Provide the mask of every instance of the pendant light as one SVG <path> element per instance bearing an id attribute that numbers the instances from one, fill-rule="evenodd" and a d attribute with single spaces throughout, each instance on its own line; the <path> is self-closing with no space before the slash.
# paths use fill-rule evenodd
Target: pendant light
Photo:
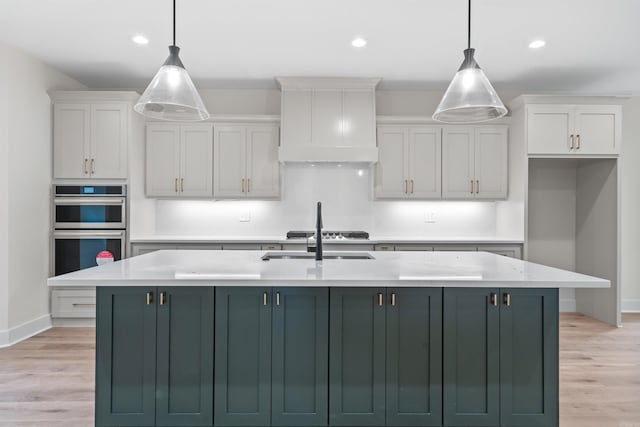
<path id="1" fill-rule="evenodd" d="M 434 120 L 447 123 L 465 123 L 482 122 L 506 116 L 507 110 L 484 73 L 477 63 L 474 58 L 474 51 L 471 47 L 471 0 L 468 0 L 468 47 L 464 51 L 464 60 L 450 84 L 433 116 Z"/>
<path id="2" fill-rule="evenodd" d="M 210 116 L 189 75 L 179 57 L 180 48 L 176 44 L 176 9 L 175 0 L 173 0 L 173 43 L 169 48 L 169 56 L 154 77 L 134 107 L 134 111 L 151 118 L 172 121 L 198 121 L 205 120 Z"/>

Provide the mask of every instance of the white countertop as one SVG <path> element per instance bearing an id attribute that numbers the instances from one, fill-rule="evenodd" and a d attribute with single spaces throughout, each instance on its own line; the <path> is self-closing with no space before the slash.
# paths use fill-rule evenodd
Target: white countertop
<path id="1" fill-rule="evenodd" d="M 365 240 L 342 240 L 324 239 L 325 244 L 364 244 L 364 245 L 397 243 L 400 244 L 476 244 L 522 244 L 524 240 L 511 238 L 486 236 L 480 237 L 440 237 L 428 238 L 423 236 L 419 237 L 376 235 L 371 235 L 369 239 Z M 283 235 L 271 236 L 210 236 L 188 235 L 133 235 L 130 238 L 130 243 L 200 243 L 204 244 L 208 243 L 212 244 L 221 243 L 277 243 L 281 244 L 290 243 L 304 243 L 307 239 L 286 239 Z"/>
<path id="2" fill-rule="evenodd" d="M 519 288 L 610 288 L 610 281 L 485 252 L 371 252 L 373 260 L 325 260 L 319 263 L 312 259 L 294 259 L 263 261 L 262 257 L 267 251 L 218 251 L 196 250 L 188 251 L 166 250 L 151 253 L 100 266 L 48 279 L 48 286 L 278 286 L 310 286 L 415 287 L 486 287 Z M 332 254 L 325 250 L 325 255 Z"/>

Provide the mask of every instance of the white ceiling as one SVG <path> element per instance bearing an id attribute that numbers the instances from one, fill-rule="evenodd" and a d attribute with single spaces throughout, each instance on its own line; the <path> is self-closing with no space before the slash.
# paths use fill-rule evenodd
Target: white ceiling
<path id="1" fill-rule="evenodd" d="M 466 44 L 466 0 L 177 0 L 177 44 L 182 48 L 181 57 L 197 86 L 203 88 L 236 87 L 274 87 L 273 76 L 361 76 L 382 77 L 387 88 L 444 89 L 462 60 L 462 52 Z M 597 94 L 640 94 L 640 56 L 636 45 L 640 39 L 640 0 L 473 0 L 472 44 L 477 50 L 476 58 L 498 90 L 558 91 Z M 0 0 L 0 39 L 37 57 L 93 88 L 144 88 L 166 57 L 171 39 L 171 0 Z M 151 40 L 147 46 L 134 45 L 130 37 L 141 32 Z M 528 49 L 528 43 L 535 38 L 544 38 L 548 45 L 537 51 Z M 358 51 L 349 44 L 356 35 L 366 38 L 369 44 Z"/>

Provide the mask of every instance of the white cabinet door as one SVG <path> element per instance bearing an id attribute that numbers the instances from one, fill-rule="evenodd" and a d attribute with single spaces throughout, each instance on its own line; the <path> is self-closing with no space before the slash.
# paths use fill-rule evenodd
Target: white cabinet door
<path id="1" fill-rule="evenodd" d="M 527 128 L 528 154 L 568 154 L 572 152 L 571 147 L 571 135 L 574 134 L 574 106 L 570 105 L 557 105 L 533 105 L 527 106 Z"/>
<path id="2" fill-rule="evenodd" d="M 213 197 L 213 148 L 212 125 L 181 125 L 180 160 L 180 196 L 197 197 Z"/>
<path id="3" fill-rule="evenodd" d="M 214 127 L 214 198 L 240 198 L 245 197 L 246 187 L 246 127 L 241 125 L 222 125 Z"/>
<path id="4" fill-rule="evenodd" d="M 335 146 L 337 141 L 341 141 L 339 145 L 344 146 L 343 134 L 342 97 L 342 90 L 320 89 L 314 91 L 313 97 L 312 114 L 312 144 L 319 146 Z"/>
<path id="5" fill-rule="evenodd" d="M 506 128 L 477 127 L 475 131 L 475 162 L 476 198 L 487 199 L 503 199 L 507 197 L 508 175 L 508 140 Z"/>
<path id="6" fill-rule="evenodd" d="M 460 128 L 452 127 L 450 128 L 444 128 L 442 140 L 442 197 L 445 199 L 466 199 L 475 197 L 474 190 L 474 128 Z"/>
<path id="7" fill-rule="evenodd" d="M 54 135 L 53 139 L 54 171 L 54 178 L 89 178 L 89 164 L 90 116 L 90 104 L 67 104 L 55 103 L 54 108 L 54 119 L 53 123 Z"/>
<path id="8" fill-rule="evenodd" d="M 375 198 L 407 198 L 408 196 L 408 135 L 408 128 L 399 126 L 379 126 L 377 132 L 377 140 L 379 152 L 379 159 L 376 165 L 375 182 Z"/>
<path id="9" fill-rule="evenodd" d="M 575 148 L 575 154 L 619 154 L 620 150 L 621 132 L 621 106 L 579 106 L 575 107 Z"/>
<path id="10" fill-rule="evenodd" d="M 311 122 L 312 118 L 312 102 L 313 92 L 309 89 L 289 89 L 283 90 L 282 97 L 281 121 L 282 131 L 282 140 L 288 144 L 298 146 L 311 144 L 312 140 L 311 132 L 312 128 Z"/>
<path id="11" fill-rule="evenodd" d="M 178 125 L 168 124 L 148 124 L 146 136 L 146 195 L 150 197 L 171 197 L 178 196 L 179 187 L 180 145 L 180 129 Z"/>
<path id="12" fill-rule="evenodd" d="M 246 132 L 246 142 L 247 146 L 246 151 L 246 174 L 247 182 L 246 193 L 248 197 L 263 198 L 277 198 L 280 194 L 280 168 L 278 158 L 278 126 L 248 126 Z"/>
<path id="13" fill-rule="evenodd" d="M 90 163 L 89 167 L 92 178 L 114 178 L 123 179 L 127 177 L 128 116 L 129 108 L 127 104 L 91 104 Z"/>
<path id="14" fill-rule="evenodd" d="M 411 198 L 430 199 L 437 199 L 441 198 L 441 138 L 442 132 L 440 127 L 411 127 L 409 130 L 409 147 L 408 151 L 409 179 L 409 193 Z"/>
<path id="15" fill-rule="evenodd" d="M 373 146 L 376 137 L 375 132 L 375 92 L 372 90 L 344 90 L 343 95 L 343 105 L 342 132 L 344 145 L 360 147 L 369 147 Z"/>

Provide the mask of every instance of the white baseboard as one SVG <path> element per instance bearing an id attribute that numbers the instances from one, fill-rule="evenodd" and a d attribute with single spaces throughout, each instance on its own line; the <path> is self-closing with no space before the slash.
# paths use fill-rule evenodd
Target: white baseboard
<path id="1" fill-rule="evenodd" d="M 559 301 L 559 311 L 562 312 L 576 312 L 576 300 L 573 298 L 561 298 Z"/>
<path id="2" fill-rule="evenodd" d="M 622 312 L 625 313 L 640 313 L 640 299 L 623 299 L 622 302 Z"/>
<path id="3" fill-rule="evenodd" d="M 15 327 L 5 330 L 0 330 L 0 348 L 12 346 L 17 343 L 40 333 L 51 328 L 52 324 L 50 313 L 40 317 L 24 323 Z"/>

